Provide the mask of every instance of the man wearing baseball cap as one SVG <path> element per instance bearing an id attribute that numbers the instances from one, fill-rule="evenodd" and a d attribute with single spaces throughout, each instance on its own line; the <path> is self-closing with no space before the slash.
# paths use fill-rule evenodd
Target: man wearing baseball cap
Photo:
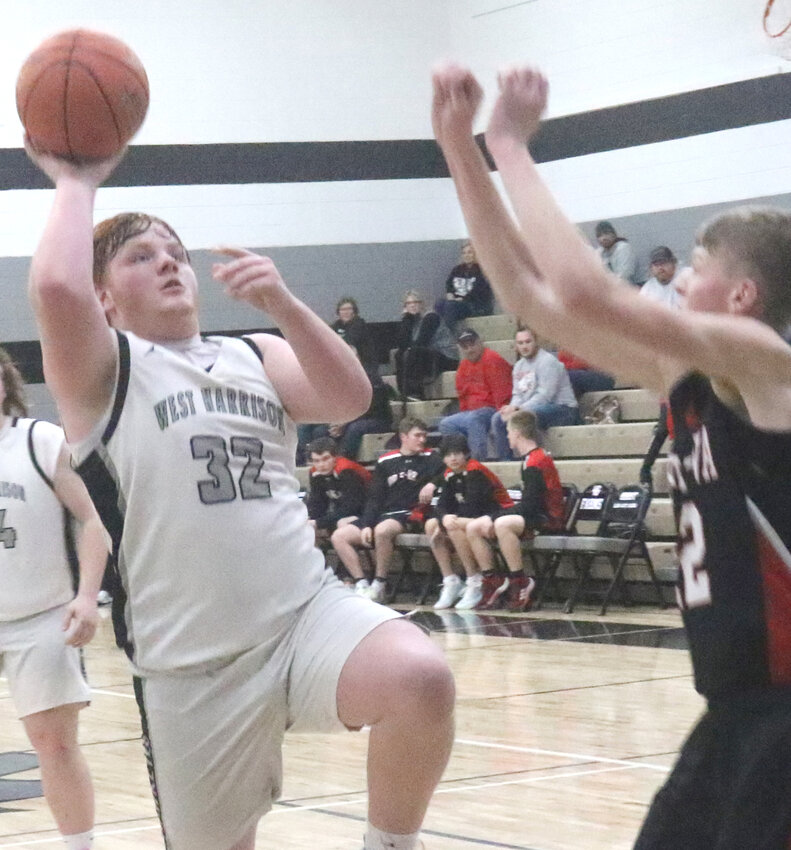
<path id="1" fill-rule="evenodd" d="M 461 327 L 457 339 L 461 361 L 456 373 L 456 385 L 459 402 L 459 412 L 445 417 L 439 422 L 438 429 L 444 435 L 462 432 L 467 438 L 472 457 L 478 460 L 485 460 L 487 456 L 488 437 L 491 419 L 495 412 L 510 400 L 512 367 L 504 358 L 486 346 L 476 331 L 469 327 Z"/>
<path id="2" fill-rule="evenodd" d="M 678 261 L 670 248 L 666 246 L 658 246 L 650 252 L 650 270 L 651 276 L 640 290 L 642 295 L 664 303 L 671 308 L 678 308 L 680 304 L 679 295 L 676 288 L 676 282 L 682 271 L 678 266 Z"/>

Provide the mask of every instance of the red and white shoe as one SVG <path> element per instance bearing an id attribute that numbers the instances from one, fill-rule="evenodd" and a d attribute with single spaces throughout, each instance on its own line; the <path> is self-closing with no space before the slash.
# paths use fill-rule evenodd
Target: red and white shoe
<path id="1" fill-rule="evenodd" d="M 508 578 L 496 573 L 491 573 L 483 575 L 482 592 L 482 599 L 478 606 L 479 609 L 491 610 L 499 607 L 501 603 L 503 594 L 508 590 L 509 584 Z"/>
<path id="2" fill-rule="evenodd" d="M 515 575 L 511 574 L 509 581 L 508 594 L 505 606 L 506 610 L 513 612 L 522 612 L 530 609 L 532 602 L 532 595 L 535 589 L 536 584 L 534 578 L 524 575 Z"/>

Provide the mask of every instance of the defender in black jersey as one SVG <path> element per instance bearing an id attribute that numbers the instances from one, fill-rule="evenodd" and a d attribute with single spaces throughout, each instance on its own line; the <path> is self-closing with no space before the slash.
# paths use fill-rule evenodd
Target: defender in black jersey
<path id="1" fill-rule="evenodd" d="M 668 467 L 679 529 L 679 601 L 689 636 L 697 688 L 708 700 L 708 709 L 687 742 L 675 767 L 653 804 L 635 846 L 641 850 L 786 850 L 791 846 L 791 452 L 791 349 L 781 336 L 791 322 L 791 212 L 772 208 L 735 208 L 704 224 L 697 235 L 690 272 L 677 286 L 684 308 L 678 312 L 644 298 L 609 274 L 549 193 L 526 146 L 539 127 L 547 96 L 547 82 L 538 71 L 525 68 L 503 72 L 485 140 L 520 224 L 518 230 L 493 183 L 471 129 L 483 92 L 470 71 L 451 64 L 434 75 L 433 125 L 455 182 L 469 231 L 502 305 L 542 334 L 603 370 L 669 397 L 676 438 Z"/>
<path id="2" fill-rule="evenodd" d="M 361 519 L 337 529 L 332 536 L 332 544 L 345 567 L 355 579 L 357 592 L 376 601 L 383 601 L 388 568 L 394 549 L 394 537 L 410 528 L 420 528 L 436 487 L 434 482 L 444 467 L 438 454 L 425 448 L 427 432 L 425 423 L 415 417 L 407 416 L 399 424 L 400 449 L 384 453 L 377 461 L 368 497 Z M 366 579 L 357 549 L 372 546 L 375 550 L 375 575 L 372 584 Z"/>

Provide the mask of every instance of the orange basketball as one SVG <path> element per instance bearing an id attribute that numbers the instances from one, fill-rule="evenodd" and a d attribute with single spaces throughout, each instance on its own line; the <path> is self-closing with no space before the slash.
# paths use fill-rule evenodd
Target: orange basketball
<path id="1" fill-rule="evenodd" d="M 143 122 L 149 103 L 148 79 L 144 67 L 134 52 L 120 40 L 106 34 L 80 29 L 61 32 L 45 41 L 30 55 L 21 68 L 16 85 L 17 111 L 34 148 L 77 161 L 105 158 L 119 152 L 135 134 Z"/>

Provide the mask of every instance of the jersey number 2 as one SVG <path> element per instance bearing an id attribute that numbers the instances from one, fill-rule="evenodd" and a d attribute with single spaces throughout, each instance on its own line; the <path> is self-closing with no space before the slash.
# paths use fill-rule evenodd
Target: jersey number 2
<path id="1" fill-rule="evenodd" d="M 0 512 L 0 541 L 5 549 L 15 548 L 17 535 L 16 530 L 12 527 L 5 525 L 5 518 L 6 510 L 3 508 Z"/>
<path id="2" fill-rule="evenodd" d="M 690 501 L 683 504 L 679 516 L 679 558 L 683 580 L 683 607 L 693 608 L 711 604 L 710 580 L 708 572 L 703 568 L 705 552 L 705 540 L 701 515 L 694 503 Z"/>
<path id="3" fill-rule="evenodd" d="M 230 438 L 230 455 L 223 437 L 202 435 L 191 438 L 191 448 L 193 459 L 208 459 L 207 470 L 211 478 L 198 481 L 198 489 L 201 502 L 205 504 L 213 504 L 233 501 L 237 495 L 235 482 L 229 468 L 230 456 L 247 458 L 239 478 L 239 490 L 242 499 L 255 499 L 272 497 L 269 481 L 258 478 L 264 463 L 262 442 L 255 438 L 236 436 Z"/>

